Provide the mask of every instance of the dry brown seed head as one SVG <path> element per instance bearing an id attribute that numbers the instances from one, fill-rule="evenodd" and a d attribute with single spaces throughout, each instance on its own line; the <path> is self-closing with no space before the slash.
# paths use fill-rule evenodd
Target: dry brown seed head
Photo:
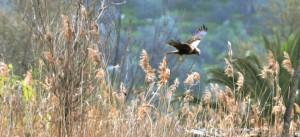
<path id="1" fill-rule="evenodd" d="M 194 72 L 190 74 L 188 74 L 188 75 L 184 82 L 187 86 L 192 86 L 196 84 L 198 83 L 196 82 L 199 82 L 201 78 L 199 73 L 198 72 Z"/>
<path id="2" fill-rule="evenodd" d="M 146 104 L 142 104 L 139 108 L 138 106 L 138 120 L 142 120 L 148 115 L 150 115 L 151 111 L 151 106 L 150 106 Z"/>
<path id="3" fill-rule="evenodd" d="M 260 78 L 266 79 L 274 75 L 273 74 L 273 73 L 271 69 L 270 70 L 268 66 L 264 66 L 261 72 L 261 74 L 258 74 L 262 77 Z"/>
<path id="4" fill-rule="evenodd" d="M 104 79 L 106 74 L 105 70 L 103 68 L 99 68 L 96 73 L 96 78 L 100 79 Z"/>
<path id="5" fill-rule="evenodd" d="M 73 37 L 72 31 L 73 33 L 72 28 L 71 26 L 72 26 L 70 22 L 69 17 L 65 15 L 62 15 L 63 21 L 64 36 L 67 43 L 70 44 L 73 38 Z"/>
<path id="6" fill-rule="evenodd" d="M 45 82 L 45 86 L 46 90 L 49 90 L 53 87 L 54 83 L 54 78 L 51 76 L 46 76 L 45 80 L 44 84 Z"/>
<path id="7" fill-rule="evenodd" d="M 193 72 L 193 75 L 194 81 L 200 81 L 201 78 L 199 73 L 197 72 Z"/>
<path id="8" fill-rule="evenodd" d="M 108 117 L 114 119 L 118 118 L 120 114 L 119 110 L 115 107 L 110 107 L 110 111 L 109 112 Z"/>
<path id="9" fill-rule="evenodd" d="M 99 42 L 100 38 L 99 28 L 97 23 L 95 22 L 93 22 L 91 27 L 91 31 L 90 32 L 93 38 L 98 42 Z"/>
<path id="10" fill-rule="evenodd" d="M 24 80 L 25 85 L 31 86 L 33 83 L 32 73 L 30 69 L 29 72 L 28 70 Z"/>
<path id="11" fill-rule="evenodd" d="M 271 52 L 273 51 L 269 51 L 268 56 L 268 67 L 271 71 L 274 76 L 278 75 L 279 74 L 279 70 L 280 68 L 278 63 L 275 58 L 273 53 Z"/>
<path id="12" fill-rule="evenodd" d="M 238 86 L 237 89 L 239 92 L 240 90 L 243 86 L 244 82 L 244 77 L 242 73 L 240 72 L 238 72 L 238 76 L 237 85 Z"/>
<path id="13" fill-rule="evenodd" d="M 169 79 L 170 75 L 170 70 L 167 65 L 167 60 L 166 56 L 162 59 L 164 60 L 160 63 L 159 70 L 160 68 L 159 75 L 160 73 L 159 78 L 160 78 L 159 85 L 161 86 L 165 86 L 167 83 Z"/>
<path id="14" fill-rule="evenodd" d="M 144 71 L 146 71 L 150 64 L 149 63 L 148 55 L 146 51 L 146 50 L 143 49 L 140 57 L 140 65 Z"/>
<path id="15" fill-rule="evenodd" d="M 299 114 L 300 114 L 300 108 L 298 104 L 296 103 L 294 103 L 294 111 Z"/>
<path id="16" fill-rule="evenodd" d="M 212 96 L 211 93 L 212 92 L 206 91 L 203 96 L 203 104 L 206 105 L 210 104 Z"/>
<path id="17" fill-rule="evenodd" d="M 226 58 L 224 58 L 226 66 L 224 71 L 226 76 L 231 77 L 233 77 L 233 66 L 231 62 Z"/>
<path id="18" fill-rule="evenodd" d="M 140 64 L 139 64 L 146 74 L 145 78 L 148 83 L 150 83 L 154 82 L 156 78 L 155 69 L 152 68 L 149 62 L 149 58 L 147 53 L 143 48 L 140 58 Z"/>
<path id="19" fill-rule="evenodd" d="M 283 68 L 285 68 L 292 76 L 294 73 L 294 71 L 291 60 L 290 59 L 289 54 L 286 52 L 284 52 L 284 61 L 283 59 L 282 64 Z"/>
<path id="20" fill-rule="evenodd" d="M 166 98 L 171 98 L 173 94 L 176 90 L 178 87 L 180 82 L 179 81 L 177 77 L 174 81 L 174 82 L 170 87 L 169 91 L 168 91 L 166 96 L 168 97 Z"/>
<path id="21" fill-rule="evenodd" d="M 231 98 L 235 98 L 234 97 L 232 90 L 232 89 L 227 86 L 225 88 L 226 97 L 227 96 Z"/>
<path id="22" fill-rule="evenodd" d="M 186 92 L 185 90 L 185 97 L 183 99 L 184 102 L 187 103 L 193 100 L 194 98 L 191 93 L 191 90 L 187 90 Z"/>
<path id="23" fill-rule="evenodd" d="M 89 59 L 90 58 L 94 63 L 99 64 L 100 64 L 101 60 L 100 62 L 100 58 L 99 53 L 96 49 L 88 48 L 87 47 Z"/>
<path id="24" fill-rule="evenodd" d="M 226 100 L 226 97 L 224 91 L 220 91 L 220 93 L 219 91 L 217 96 L 218 100 L 221 104 L 225 104 Z"/>
<path id="25" fill-rule="evenodd" d="M 189 114 L 190 110 L 189 107 L 189 103 L 187 102 L 185 102 L 183 106 L 181 112 L 184 114 L 182 115 L 186 115 Z"/>
<path id="26" fill-rule="evenodd" d="M 53 38 L 51 32 L 49 31 L 47 31 L 44 37 L 45 37 L 46 40 L 50 43 L 51 43 Z"/>
<path id="27" fill-rule="evenodd" d="M 46 51 L 42 53 L 44 54 L 43 55 L 47 62 L 48 61 L 50 63 L 55 63 L 55 61 L 53 55 L 50 53 L 52 52 Z"/>

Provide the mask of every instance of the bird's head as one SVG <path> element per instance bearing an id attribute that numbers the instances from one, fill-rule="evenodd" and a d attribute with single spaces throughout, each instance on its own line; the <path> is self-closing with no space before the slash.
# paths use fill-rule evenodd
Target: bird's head
<path id="1" fill-rule="evenodd" d="M 200 49 L 199 48 L 195 48 L 192 53 L 195 54 L 197 54 L 199 57 L 200 53 Z"/>

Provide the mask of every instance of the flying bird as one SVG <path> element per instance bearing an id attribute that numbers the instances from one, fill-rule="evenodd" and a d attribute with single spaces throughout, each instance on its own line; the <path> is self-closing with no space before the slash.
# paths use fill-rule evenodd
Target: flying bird
<path id="1" fill-rule="evenodd" d="M 185 42 L 184 43 L 179 41 L 180 40 L 171 40 L 167 43 L 170 45 L 176 48 L 177 50 L 166 53 L 168 54 L 173 54 L 186 55 L 190 55 L 195 54 L 200 55 L 200 49 L 198 48 L 197 47 L 201 41 L 207 33 L 207 27 L 204 25 L 202 25 L 194 34 L 192 37 Z"/>

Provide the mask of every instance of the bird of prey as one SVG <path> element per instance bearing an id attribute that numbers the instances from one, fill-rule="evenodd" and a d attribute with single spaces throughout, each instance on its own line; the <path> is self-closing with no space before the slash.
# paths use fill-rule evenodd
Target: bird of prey
<path id="1" fill-rule="evenodd" d="M 167 43 L 170 45 L 176 48 L 177 50 L 166 53 L 169 54 L 173 54 L 186 55 L 190 55 L 195 54 L 200 55 L 200 49 L 198 48 L 197 47 L 200 42 L 202 39 L 207 33 L 207 27 L 204 25 L 202 25 L 195 33 L 190 39 L 183 43 L 178 40 L 171 40 Z"/>

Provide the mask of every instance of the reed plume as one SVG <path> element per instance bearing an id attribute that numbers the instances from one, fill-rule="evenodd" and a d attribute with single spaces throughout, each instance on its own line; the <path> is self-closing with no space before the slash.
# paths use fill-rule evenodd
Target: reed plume
<path id="1" fill-rule="evenodd" d="M 275 78 L 274 77 L 278 76 L 280 67 L 278 62 L 276 60 L 271 50 L 270 52 L 269 50 L 268 55 L 268 65 L 264 66 L 263 67 L 263 68 L 260 75 L 263 79 L 267 79 L 267 78 L 271 77 Z"/>
<path id="2" fill-rule="evenodd" d="M 168 97 L 166 98 L 171 98 L 173 94 L 176 90 L 178 87 L 180 83 L 177 77 L 174 81 L 174 82 L 170 87 L 168 91 L 166 96 Z"/>
<path id="3" fill-rule="evenodd" d="M 184 84 L 185 84 L 190 87 L 198 83 L 199 82 L 200 82 L 201 77 L 199 73 L 197 72 L 192 72 L 194 73 L 188 74 L 188 75 L 184 82 Z"/>
<path id="4" fill-rule="evenodd" d="M 294 73 L 294 71 L 291 60 L 290 59 L 289 54 L 286 52 L 284 52 L 284 60 L 282 62 L 282 67 L 286 69 L 290 74 L 291 75 L 295 74 Z"/>
<path id="5" fill-rule="evenodd" d="M 149 62 L 149 58 L 147 53 L 146 50 L 142 50 L 142 53 L 140 57 L 140 64 L 139 64 L 146 74 L 145 78 L 147 83 L 151 83 L 155 81 L 156 78 L 155 69 L 152 68 Z"/>
<path id="6" fill-rule="evenodd" d="M 87 47 L 88 53 L 88 57 L 89 55 L 90 60 L 92 60 L 92 62 L 96 64 L 100 64 L 101 60 L 100 59 L 100 55 L 98 54 L 100 54 L 96 49 L 88 48 Z"/>
<path id="7" fill-rule="evenodd" d="M 33 84 L 32 71 L 30 70 L 28 71 L 27 72 L 24 80 L 24 84 L 28 86 L 31 86 Z"/>
<path id="8" fill-rule="evenodd" d="M 63 24 L 64 36 L 67 43 L 70 44 L 72 42 L 73 36 L 72 32 L 73 32 L 71 23 L 69 17 L 65 15 L 62 15 L 63 20 Z"/>
<path id="9" fill-rule="evenodd" d="M 224 58 L 226 66 L 224 71 L 226 76 L 231 77 L 233 77 L 233 66 L 231 62 L 226 58 Z"/>
<path id="10" fill-rule="evenodd" d="M 241 88 L 242 88 L 244 84 L 244 77 L 242 73 L 240 72 L 238 72 L 238 76 L 237 85 L 238 86 L 237 89 L 239 92 Z"/>
<path id="11" fill-rule="evenodd" d="M 170 70 L 167 65 L 167 60 L 166 56 L 162 59 L 164 60 L 160 63 L 159 70 L 159 79 L 160 77 L 159 85 L 160 87 L 165 86 L 168 82 L 170 75 Z"/>

